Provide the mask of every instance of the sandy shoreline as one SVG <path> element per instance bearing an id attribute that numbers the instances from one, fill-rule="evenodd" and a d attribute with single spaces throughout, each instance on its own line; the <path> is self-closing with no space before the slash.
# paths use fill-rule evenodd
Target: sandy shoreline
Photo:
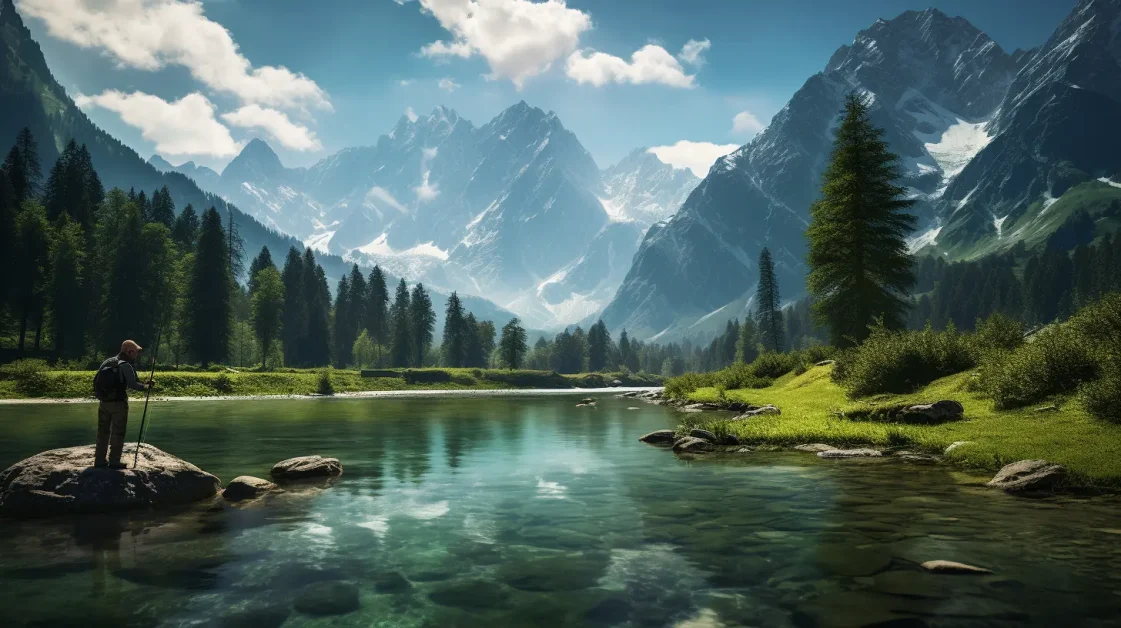
<path id="1" fill-rule="evenodd" d="M 658 390 L 662 387 L 620 387 L 605 388 L 535 389 L 480 389 L 361 391 L 340 393 L 328 396 L 315 394 L 305 395 L 239 395 L 176 397 L 152 396 L 151 402 L 261 400 L 339 399 L 374 398 L 473 397 L 506 396 L 578 395 L 595 396 L 618 394 L 626 392 L 641 392 Z M 94 397 L 65 399 L 54 398 L 0 399 L 0 405 L 92 403 L 98 403 Z M 140 400 L 132 399 L 133 404 Z"/>

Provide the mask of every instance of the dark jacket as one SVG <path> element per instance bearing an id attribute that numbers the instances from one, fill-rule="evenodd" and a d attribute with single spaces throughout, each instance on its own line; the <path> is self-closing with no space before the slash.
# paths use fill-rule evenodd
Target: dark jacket
<path id="1" fill-rule="evenodd" d="M 130 388 L 134 390 L 142 391 L 146 390 L 145 385 L 139 382 L 133 363 L 129 361 L 121 354 L 109 358 L 102 363 L 102 368 L 108 366 L 110 360 L 119 360 L 118 367 L 118 381 L 115 392 L 115 400 L 127 402 L 127 393 L 126 388 Z"/>

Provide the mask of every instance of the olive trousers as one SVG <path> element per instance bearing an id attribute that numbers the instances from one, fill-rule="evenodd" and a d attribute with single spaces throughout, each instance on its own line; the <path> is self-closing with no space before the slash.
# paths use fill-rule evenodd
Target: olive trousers
<path id="1" fill-rule="evenodd" d="M 103 466 L 120 463 L 125 438 L 128 416 L 128 401 L 104 401 L 99 403 L 98 414 L 98 427 L 95 451 L 95 466 Z M 108 450 L 108 460 L 105 459 Z"/>

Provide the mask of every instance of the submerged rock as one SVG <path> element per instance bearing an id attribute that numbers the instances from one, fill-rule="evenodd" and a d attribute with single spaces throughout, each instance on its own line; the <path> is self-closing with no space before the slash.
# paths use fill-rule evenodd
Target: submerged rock
<path id="1" fill-rule="evenodd" d="M 934 455 L 925 453 L 906 450 L 892 452 L 893 456 L 906 462 L 922 464 L 934 464 L 940 462 L 940 458 Z"/>
<path id="2" fill-rule="evenodd" d="M 858 448 L 856 449 L 832 449 L 825 451 L 818 451 L 817 456 L 823 458 L 851 458 L 880 457 L 883 455 L 880 451 L 868 448 Z"/>
<path id="3" fill-rule="evenodd" d="M 275 478 L 284 479 L 299 479 L 340 475 L 343 471 L 343 467 L 337 458 L 327 458 L 317 455 L 292 458 L 276 463 L 271 470 L 270 474 Z"/>
<path id="4" fill-rule="evenodd" d="M 661 444 L 672 445 L 677 439 L 674 430 L 665 429 L 663 430 L 658 430 L 644 435 L 639 438 L 640 441 L 650 444 Z"/>
<path id="5" fill-rule="evenodd" d="M 975 575 L 984 574 L 992 574 L 991 570 L 962 563 L 944 560 L 931 560 L 921 564 L 922 569 L 930 572 L 942 574 L 971 574 Z"/>
<path id="6" fill-rule="evenodd" d="M 1066 478 L 1066 470 L 1062 465 L 1052 464 L 1043 460 L 1022 460 L 1005 466 L 985 485 L 990 487 L 997 488 L 1010 492 L 1043 491 L 1052 490 Z"/>
<path id="7" fill-rule="evenodd" d="M 293 604 L 296 611 L 307 615 L 318 616 L 341 615 L 356 611 L 360 607 L 358 587 L 349 583 L 337 581 L 325 581 L 311 584 L 303 588 Z"/>
<path id="8" fill-rule="evenodd" d="M 273 483 L 263 479 L 251 476 L 239 476 L 230 482 L 224 490 L 222 494 L 225 499 L 229 501 L 237 501 L 257 498 L 269 492 L 278 490 L 277 485 Z"/>
<path id="9" fill-rule="evenodd" d="M 714 450 L 714 444 L 704 439 L 689 436 L 676 441 L 673 445 L 673 451 L 680 453 L 690 453 L 709 452 Z"/>
<path id="10" fill-rule="evenodd" d="M 761 407 L 750 409 L 735 417 L 731 420 L 743 420 L 752 418 L 763 415 L 777 415 L 782 413 L 776 406 L 768 404 Z"/>
<path id="11" fill-rule="evenodd" d="M 93 467 L 94 445 L 49 450 L 16 463 L 0 474 L 0 515 L 15 517 L 40 517 L 62 514 L 115 511 L 141 507 L 154 507 L 189 503 L 214 496 L 222 486 L 219 479 L 189 463 L 146 443 L 141 448 L 136 469 L 113 470 Z M 134 443 L 124 446 L 122 460 L 131 463 L 136 450 Z"/>
<path id="12" fill-rule="evenodd" d="M 837 448 L 829 444 L 818 443 L 811 444 L 804 444 L 795 446 L 793 450 L 812 453 L 816 453 L 835 450 Z"/>

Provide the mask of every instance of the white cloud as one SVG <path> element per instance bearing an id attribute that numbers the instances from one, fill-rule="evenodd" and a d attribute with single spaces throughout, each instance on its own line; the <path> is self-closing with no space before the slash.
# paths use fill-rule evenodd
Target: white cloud
<path id="1" fill-rule="evenodd" d="M 421 184 L 413 188 L 419 202 L 427 202 L 435 199 L 439 194 L 438 186 L 429 182 L 430 172 L 425 172 L 423 176 L 423 180 Z"/>
<path id="2" fill-rule="evenodd" d="M 590 49 L 574 52 L 567 60 L 566 75 L 581 84 L 588 83 L 598 87 L 609 83 L 660 84 L 682 88 L 691 88 L 695 86 L 695 76 L 687 74 L 678 59 L 659 45 L 648 44 L 632 54 L 630 62 L 616 56 Z M 688 52 L 695 64 L 700 58 L 700 54 L 706 46 L 697 49 L 697 42 L 690 40 L 682 51 L 683 57 Z"/>
<path id="3" fill-rule="evenodd" d="M 79 94 L 74 98 L 77 105 L 82 108 L 97 107 L 116 112 L 124 122 L 141 130 L 142 136 L 156 145 L 156 151 L 165 156 L 178 156 L 197 155 L 223 157 L 236 155 L 243 147 L 230 136 L 229 129 L 215 119 L 215 107 L 203 94 L 191 93 L 174 102 L 168 102 L 156 96 L 140 92 L 125 93 L 115 90 L 107 90 L 101 94 L 92 96 Z"/>
<path id="4" fill-rule="evenodd" d="M 255 104 L 244 106 L 232 112 L 222 114 L 221 118 L 230 124 L 237 127 L 263 130 L 285 147 L 297 151 L 308 151 L 321 149 L 322 145 L 311 130 L 302 125 L 291 122 L 287 115 L 274 109 L 263 108 Z"/>
<path id="5" fill-rule="evenodd" d="M 414 81 L 413 79 L 403 79 L 398 81 L 399 86 L 403 87 L 407 87 L 412 85 Z"/>
<path id="6" fill-rule="evenodd" d="M 439 80 L 438 85 L 439 88 L 448 92 L 452 92 L 462 86 L 457 83 L 452 79 L 447 77 Z"/>
<path id="7" fill-rule="evenodd" d="M 311 107 L 330 110 L 331 106 L 326 93 L 310 78 L 281 66 L 254 67 L 242 53 L 228 30 L 205 16 L 202 3 L 190 0 L 19 0 L 19 9 L 26 16 L 38 18 L 44 22 L 50 35 L 84 48 L 99 50 L 122 66 L 153 71 L 169 66 L 186 67 L 195 79 L 215 91 L 234 95 L 243 103 L 276 107 L 305 109 Z"/>
<path id="8" fill-rule="evenodd" d="M 404 114 L 410 122 L 417 122 L 418 116 L 415 112 L 411 106 L 407 106 Z"/>
<path id="9" fill-rule="evenodd" d="M 582 11 L 567 7 L 564 0 L 547 0 L 540 2 L 525 0 L 420 0 L 421 8 L 435 17 L 443 28 L 455 37 L 451 42 L 437 41 L 423 47 L 420 53 L 430 57 L 455 57 L 466 58 L 476 55 L 483 57 L 490 67 L 490 79 L 509 79 L 520 89 L 527 79 L 545 72 L 554 61 L 570 54 L 578 48 L 580 35 L 592 27 L 591 17 Z"/>
<path id="10" fill-rule="evenodd" d="M 376 205 L 383 203 L 403 213 L 409 213 L 408 209 L 396 200 L 390 192 L 379 186 L 374 186 L 367 192 L 365 200 Z"/>
<path id="11" fill-rule="evenodd" d="M 683 63 L 699 67 L 705 63 L 704 53 L 711 48 L 711 42 L 707 39 L 698 41 L 690 39 L 683 47 L 678 57 Z"/>
<path id="12" fill-rule="evenodd" d="M 759 120 L 753 113 L 745 110 L 735 115 L 733 119 L 733 123 L 732 132 L 739 134 L 749 134 L 753 135 L 758 133 L 764 129 L 766 125 Z"/>
<path id="13" fill-rule="evenodd" d="M 694 142 L 686 140 L 681 140 L 672 145 L 652 147 L 648 150 L 660 159 L 659 160 L 676 168 L 689 168 L 697 177 L 704 177 L 717 159 L 739 148 L 739 146 L 734 144 L 720 145 L 708 142 Z"/>

